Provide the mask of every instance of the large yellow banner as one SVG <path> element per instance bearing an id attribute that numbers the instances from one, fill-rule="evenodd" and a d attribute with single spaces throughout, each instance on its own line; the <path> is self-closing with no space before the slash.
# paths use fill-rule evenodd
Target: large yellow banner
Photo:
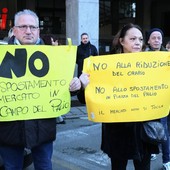
<path id="1" fill-rule="evenodd" d="M 70 101 L 69 84 L 73 76 L 75 65 L 77 47 L 69 45 L 70 46 L 56 46 L 34 45 L 36 46 L 30 45 L 25 46 L 13 45 L 1 45 L 0 48 L 0 115 L 0 121 L 5 121 L 24 120 L 31 119 L 46 118 L 57 117 L 70 111 Z"/>
<path id="2" fill-rule="evenodd" d="M 90 74 L 90 83 L 85 90 L 86 102 L 89 120 L 96 122 L 128 122 L 150 120 L 159 118 L 167 116 L 169 112 L 170 98 L 170 52 L 141 52 L 139 53 L 132 53 L 124 54 L 108 55 L 92 57 L 85 59 L 84 64 L 84 71 L 82 71 Z"/>

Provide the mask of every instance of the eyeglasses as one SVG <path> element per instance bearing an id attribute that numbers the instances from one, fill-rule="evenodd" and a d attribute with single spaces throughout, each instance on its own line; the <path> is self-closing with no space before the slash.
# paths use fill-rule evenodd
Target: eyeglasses
<path id="1" fill-rule="evenodd" d="M 31 31 L 35 31 L 40 27 L 38 27 L 31 25 L 22 25 L 18 26 L 14 26 L 20 29 L 21 31 L 25 31 L 29 28 Z"/>

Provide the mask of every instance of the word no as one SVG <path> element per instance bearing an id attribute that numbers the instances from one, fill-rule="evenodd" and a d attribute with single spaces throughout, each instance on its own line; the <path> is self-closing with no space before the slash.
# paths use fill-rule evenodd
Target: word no
<path id="1" fill-rule="evenodd" d="M 20 77 L 24 76 L 26 72 L 27 58 L 27 54 L 26 49 L 15 49 L 15 56 L 8 52 L 6 52 L 5 56 L 3 59 L 1 64 L 0 65 L 0 77 L 8 78 L 12 78 L 12 70 L 16 77 Z M 46 76 L 49 70 L 49 61 L 47 56 L 43 53 L 39 51 L 35 51 L 30 57 L 28 62 L 28 66 L 30 71 L 34 76 L 39 77 L 41 77 Z M 41 69 L 37 69 L 35 65 L 35 61 L 38 59 L 41 60 L 42 64 L 42 68 Z"/>

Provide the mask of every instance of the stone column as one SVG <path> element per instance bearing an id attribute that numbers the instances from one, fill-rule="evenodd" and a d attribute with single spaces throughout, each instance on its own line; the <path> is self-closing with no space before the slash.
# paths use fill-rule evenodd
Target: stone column
<path id="1" fill-rule="evenodd" d="M 68 37 L 72 39 L 72 43 L 75 45 L 79 45 L 80 43 L 80 35 L 84 32 L 88 33 L 89 34 L 90 42 L 95 45 L 98 50 L 99 32 L 99 0 L 66 0 L 66 37 Z"/>

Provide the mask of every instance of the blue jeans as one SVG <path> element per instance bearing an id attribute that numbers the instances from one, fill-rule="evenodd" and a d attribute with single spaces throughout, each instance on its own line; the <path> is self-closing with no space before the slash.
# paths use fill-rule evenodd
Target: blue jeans
<path id="1" fill-rule="evenodd" d="M 13 147 L 1 146 L 0 149 L 0 153 L 4 162 L 5 170 L 22 170 L 23 168 L 24 150 L 24 148 L 20 147 Z M 34 148 L 31 150 L 33 159 L 34 166 L 35 170 L 52 170 L 52 163 L 51 161 L 53 149 L 53 144 L 51 141 L 50 143 L 46 143 L 38 146 Z"/>
<path id="2" fill-rule="evenodd" d="M 163 163 L 166 163 L 170 161 L 170 154 L 169 139 L 169 135 L 167 121 L 167 117 L 163 117 L 165 118 L 161 118 L 161 123 L 163 124 L 167 138 L 167 141 L 166 141 L 161 144 L 162 150 L 162 157 Z"/>

